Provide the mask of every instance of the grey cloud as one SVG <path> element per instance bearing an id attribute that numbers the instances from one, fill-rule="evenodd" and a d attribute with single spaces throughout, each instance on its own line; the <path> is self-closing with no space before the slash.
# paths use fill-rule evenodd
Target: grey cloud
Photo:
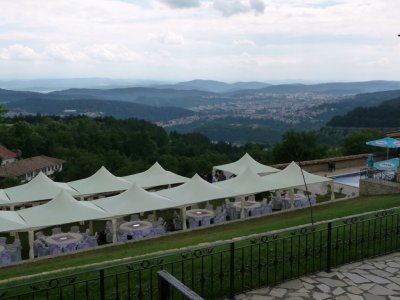
<path id="1" fill-rule="evenodd" d="M 222 13 L 223 15 L 228 17 L 233 15 L 236 14 L 248 12 L 250 10 L 249 6 L 243 4 L 241 1 L 237 0 L 230 0 L 232 1 L 224 0 L 214 0 L 214 8 Z"/>
<path id="2" fill-rule="evenodd" d="M 200 5 L 200 0 L 159 0 L 167 5 L 172 8 L 186 8 L 199 7 Z"/>
<path id="3" fill-rule="evenodd" d="M 264 2 L 261 0 L 250 0 L 250 5 L 251 9 L 255 11 L 257 13 L 264 13 L 266 7 Z"/>

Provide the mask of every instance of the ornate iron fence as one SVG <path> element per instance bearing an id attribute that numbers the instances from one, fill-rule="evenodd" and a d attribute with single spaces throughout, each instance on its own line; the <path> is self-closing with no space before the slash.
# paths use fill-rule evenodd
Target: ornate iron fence
<path id="1" fill-rule="evenodd" d="M 13 286 L 1 286 L 0 291 L 0 299 L 158 299 L 158 284 L 157 271 L 166 270 L 188 287 L 205 299 L 214 299 L 224 297 L 234 298 L 234 294 L 268 285 L 274 285 L 280 282 L 322 270 L 330 271 L 331 268 L 347 263 L 396 251 L 400 248 L 400 210 L 396 208 L 329 221 L 256 235 L 231 241 L 208 244 L 202 247 L 100 269 Z"/>

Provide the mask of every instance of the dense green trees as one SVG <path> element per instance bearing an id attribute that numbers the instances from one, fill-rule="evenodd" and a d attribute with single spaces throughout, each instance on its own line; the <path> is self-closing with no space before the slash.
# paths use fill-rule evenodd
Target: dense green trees
<path id="1" fill-rule="evenodd" d="M 352 133 L 342 140 L 342 151 L 344 155 L 351 155 L 363 153 L 373 152 L 377 150 L 377 148 L 366 145 L 366 142 L 377 139 L 382 138 L 382 134 L 378 131 L 368 129 L 357 131 Z"/>

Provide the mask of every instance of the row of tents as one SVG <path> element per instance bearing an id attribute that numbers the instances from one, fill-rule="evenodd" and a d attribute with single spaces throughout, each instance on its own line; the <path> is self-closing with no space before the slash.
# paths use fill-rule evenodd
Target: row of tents
<path id="1" fill-rule="evenodd" d="M 95 220 L 111 220 L 113 225 L 113 241 L 116 242 L 116 223 L 117 218 L 133 214 L 172 208 L 180 208 L 184 220 L 186 207 L 199 203 L 212 200 L 234 197 L 242 197 L 263 192 L 299 187 L 309 184 L 328 182 L 334 182 L 330 178 L 314 175 L 302 170 L 296 163 L 292 162 L 284 170 L 272 172 L 265 176 L 260 176 L 261 171 L 248 162 L 245 170 L 234 178 L 216 183 L 209 183 L 196 174 L 191 179 L 187 178 L 184 183 L 178 186 L 153 192 L 147 191 L 137 183 L 131 183 L 127 186 L 114 185 L 112 190 L 123 190 L 120 194 L 90 201 L 79 201 L 79 194 L 73 186 L 78 187 L 78 185 L 54 182 L 41 173 L 35 178 L 38 182 L 31 182 L 22 186 L 18 197 L 37 198 L 40 192 L 53 190 L 56 194 L 47 203 L 29 208 L 21 209 L 17 211 L 0 211 L 0 232 L 17 232 L 28 231 L 31 248 L 30 257 L 33 258 L 33 234 L 35 230 L 48 227 L 71 223 Z M 121 178 L 114 176 L 102 167 L 97 173 L 90 177 L 73 183 L 81 183 L 79 187 L 99 191 L 93 188 L 97 186 L 109 187 L 110 182 L 120 182 Z M 157 164 L 145 172 L 161 177 L 162 172 L 167 172 Z M 233 173 L 240 171 L 231 167 L 218 166 L 214 168 Z M 164 171 L 157 174 L 153 173 L 156 168 Z M 40 188 L 37 183 L 45 183 L 46 187 Z M 102 179 L 99 183 L 94 180 L 98 177 Z M 41 198 L 49 196 L 42 193 Z M 87 186 L 82 183 L 86 180 Z M 26 198 L 17 198 L 21 201 Z M 57 186 L 59 191 L 54 191 Z M 30 191 L 28 185 L 32 185 Z M 18 191 L 14 190 L 16 196 Z"/>

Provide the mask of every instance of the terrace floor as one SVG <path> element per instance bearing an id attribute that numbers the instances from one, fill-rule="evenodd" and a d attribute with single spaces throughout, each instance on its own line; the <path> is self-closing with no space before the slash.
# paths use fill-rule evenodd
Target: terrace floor
<path id="1" fill-rule="evenodd" d="M 309 276 L 282 283 L 273 287 L 267 287 L 236 296 L 236 300 L 266 300 L 281 299 L 294 300 L 311 299 L 322 300 L 326 299 L 343 300 L 400 300 L 400 253 L 396 253 L 388 255 L 350 264 L 332 270 L 330 273 L 322 272 Z"/>

